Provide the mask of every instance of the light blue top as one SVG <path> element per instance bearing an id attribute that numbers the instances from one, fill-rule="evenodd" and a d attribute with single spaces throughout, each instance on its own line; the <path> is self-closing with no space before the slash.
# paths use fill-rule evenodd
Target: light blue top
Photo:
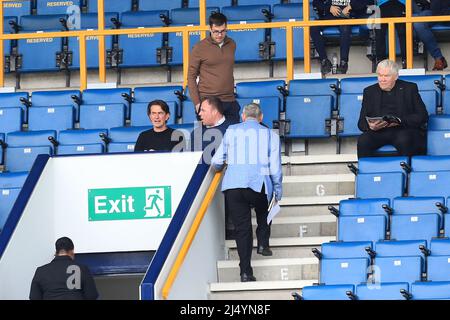
<path id="1" fill-rule="evenodd" d="M 256 192 L 261 192 L 263 184 L 269 201 L 271 200 L 273 192 L 278 202 L 282 196 L 282 177 L 280 143 L 280 138 L 275 132 L 263 126 L 253 119 L 248 119 L 244 122 L 229 126 L 219 147 L 212 159 L 211 164 L 216 170 L 221 170 L 226 163 L 227 167 L 222 183 L 222 191 L 238 188 L 250 188 Z"/>

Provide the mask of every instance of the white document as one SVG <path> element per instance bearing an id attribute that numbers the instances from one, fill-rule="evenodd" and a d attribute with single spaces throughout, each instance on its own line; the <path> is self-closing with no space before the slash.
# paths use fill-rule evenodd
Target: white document
<path id="1" fill-rule="evenodd" d="M 273 219 L 279 212 L 281 209 L 276 198 L 274 194 L 272 197 L 272 200 L 270 201 L 268 209 L 267 224 L 271 224 L 270 223 Z"/>

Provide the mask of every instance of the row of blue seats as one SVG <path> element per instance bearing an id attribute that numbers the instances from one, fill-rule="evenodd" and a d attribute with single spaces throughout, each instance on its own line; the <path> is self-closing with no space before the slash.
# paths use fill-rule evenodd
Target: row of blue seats
<path id="1" fill-rule="evenodd" d="M 65 130 L 58 132 L 51 130 L 16 132 L 9 133 L 6 137 L 6 142 L 0 150 L 0 158 L 4 154 L 4 164 L 7 171 L 12 172 L 29 171 L 31 168 L 37 155 L 42 154 L 55 155 L 104 153 L 133 152 L 135 143 L 139 135 L 143 131 L 148 130 L 151 126 L 143 127 L 122 127 L 106 129 Z M 194 124 L 181 125 L 172 125 L 171 127 L 178 130 L 180 140 L 183 140 L 188 145 L 191 133 L 194 129 Z M 4 138 L 0 133 L 0 141 Z"/>

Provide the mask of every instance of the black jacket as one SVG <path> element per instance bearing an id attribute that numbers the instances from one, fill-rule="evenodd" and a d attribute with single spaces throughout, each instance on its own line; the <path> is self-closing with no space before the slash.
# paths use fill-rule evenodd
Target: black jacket
<path id="1" fill-rule="evenodd" d="M 367 8 L 370 5 L 374 4 L 374 0 L 351 0 L 350 3 L 352 9 L 350 12 L 350 17 L 358 17 L 366 14 Z M 313 7 L 317 10 L 319 17 L 323 18 L 327 16 L 331 15 L 330 8 L 332 4 L 332 0 L 313 0 Z"/>
<path id="2" fill-rule="evenodd" d="M 398 114 L 402 122 L 401 125 L 406 128 L 425 128 L 428 120 L 428 113 L 419 93 L 417 85 L 414 83 L 401 80 L 397 80 L 396 86 L 398 86 L 398 90 L 396 96 L 397 103 L 399 110 Z M 368 131 L 369 129 L 365 116 L 374 117 L 384 116 L 381 112 L 381 100 L 382 90 L 377 83 L 364 89 L 362 105 L 358 126 L 361 131 Z"/>
<path id="3" fill-rule="evenodd" d="M 79 264 L 68 256 L 57 256 L 50 263 L 40 267 L 36 271 L 31 285 L 30 296 L 30 300 L 94 300 L 98 298 L 98 294 L 94 280 L 89 270 L 86 266 Z M 75 279 L 79 273 L 79 282 Z"/>
<path id="4" fill-rule="evenodd" d="M 450 0 L 431 0 L 430 6 L 432 11 L 432 14 L 435 15 L 449 15 L 450 13 Z"/>

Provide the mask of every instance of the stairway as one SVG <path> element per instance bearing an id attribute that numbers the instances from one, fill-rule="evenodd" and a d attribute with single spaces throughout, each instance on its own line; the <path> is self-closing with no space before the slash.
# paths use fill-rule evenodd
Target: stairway
<path id="1" fill-rule="evenodd" d="M 210 284 L 210 299 L 233 300 L 249 299 L 262 300 L 292 299 L 291 292 L 301 292 L 301 288 L 318 282 L 318 259 L 312 254 L 311 249 L 322 244 L 336 239 L 336 218 L 326 209 L 330 205 L 338 205 L 339 201 L 354 196 L 354 175 L 347 169 L 347 163 L 357 161 L 356 154 L 343 154 L 339 155 L 319 155 L 283 157 L 283 198 L 281 202 L 281 211 L 274 219 L 272 224 L 270 244 L 274 256 L 266 257 L 256 254 L 256 239 L 254 239 L 254 250 L 252 256 L 252 265 L 257 282 L 241 283 L 239 275 L 239 260 L 234 239 L 226 241 L 228 256 L 227 260 L 217 262 L 218 282 Z M 256 219 L 252 218 L 253 228 L 256 229 Z"/>

